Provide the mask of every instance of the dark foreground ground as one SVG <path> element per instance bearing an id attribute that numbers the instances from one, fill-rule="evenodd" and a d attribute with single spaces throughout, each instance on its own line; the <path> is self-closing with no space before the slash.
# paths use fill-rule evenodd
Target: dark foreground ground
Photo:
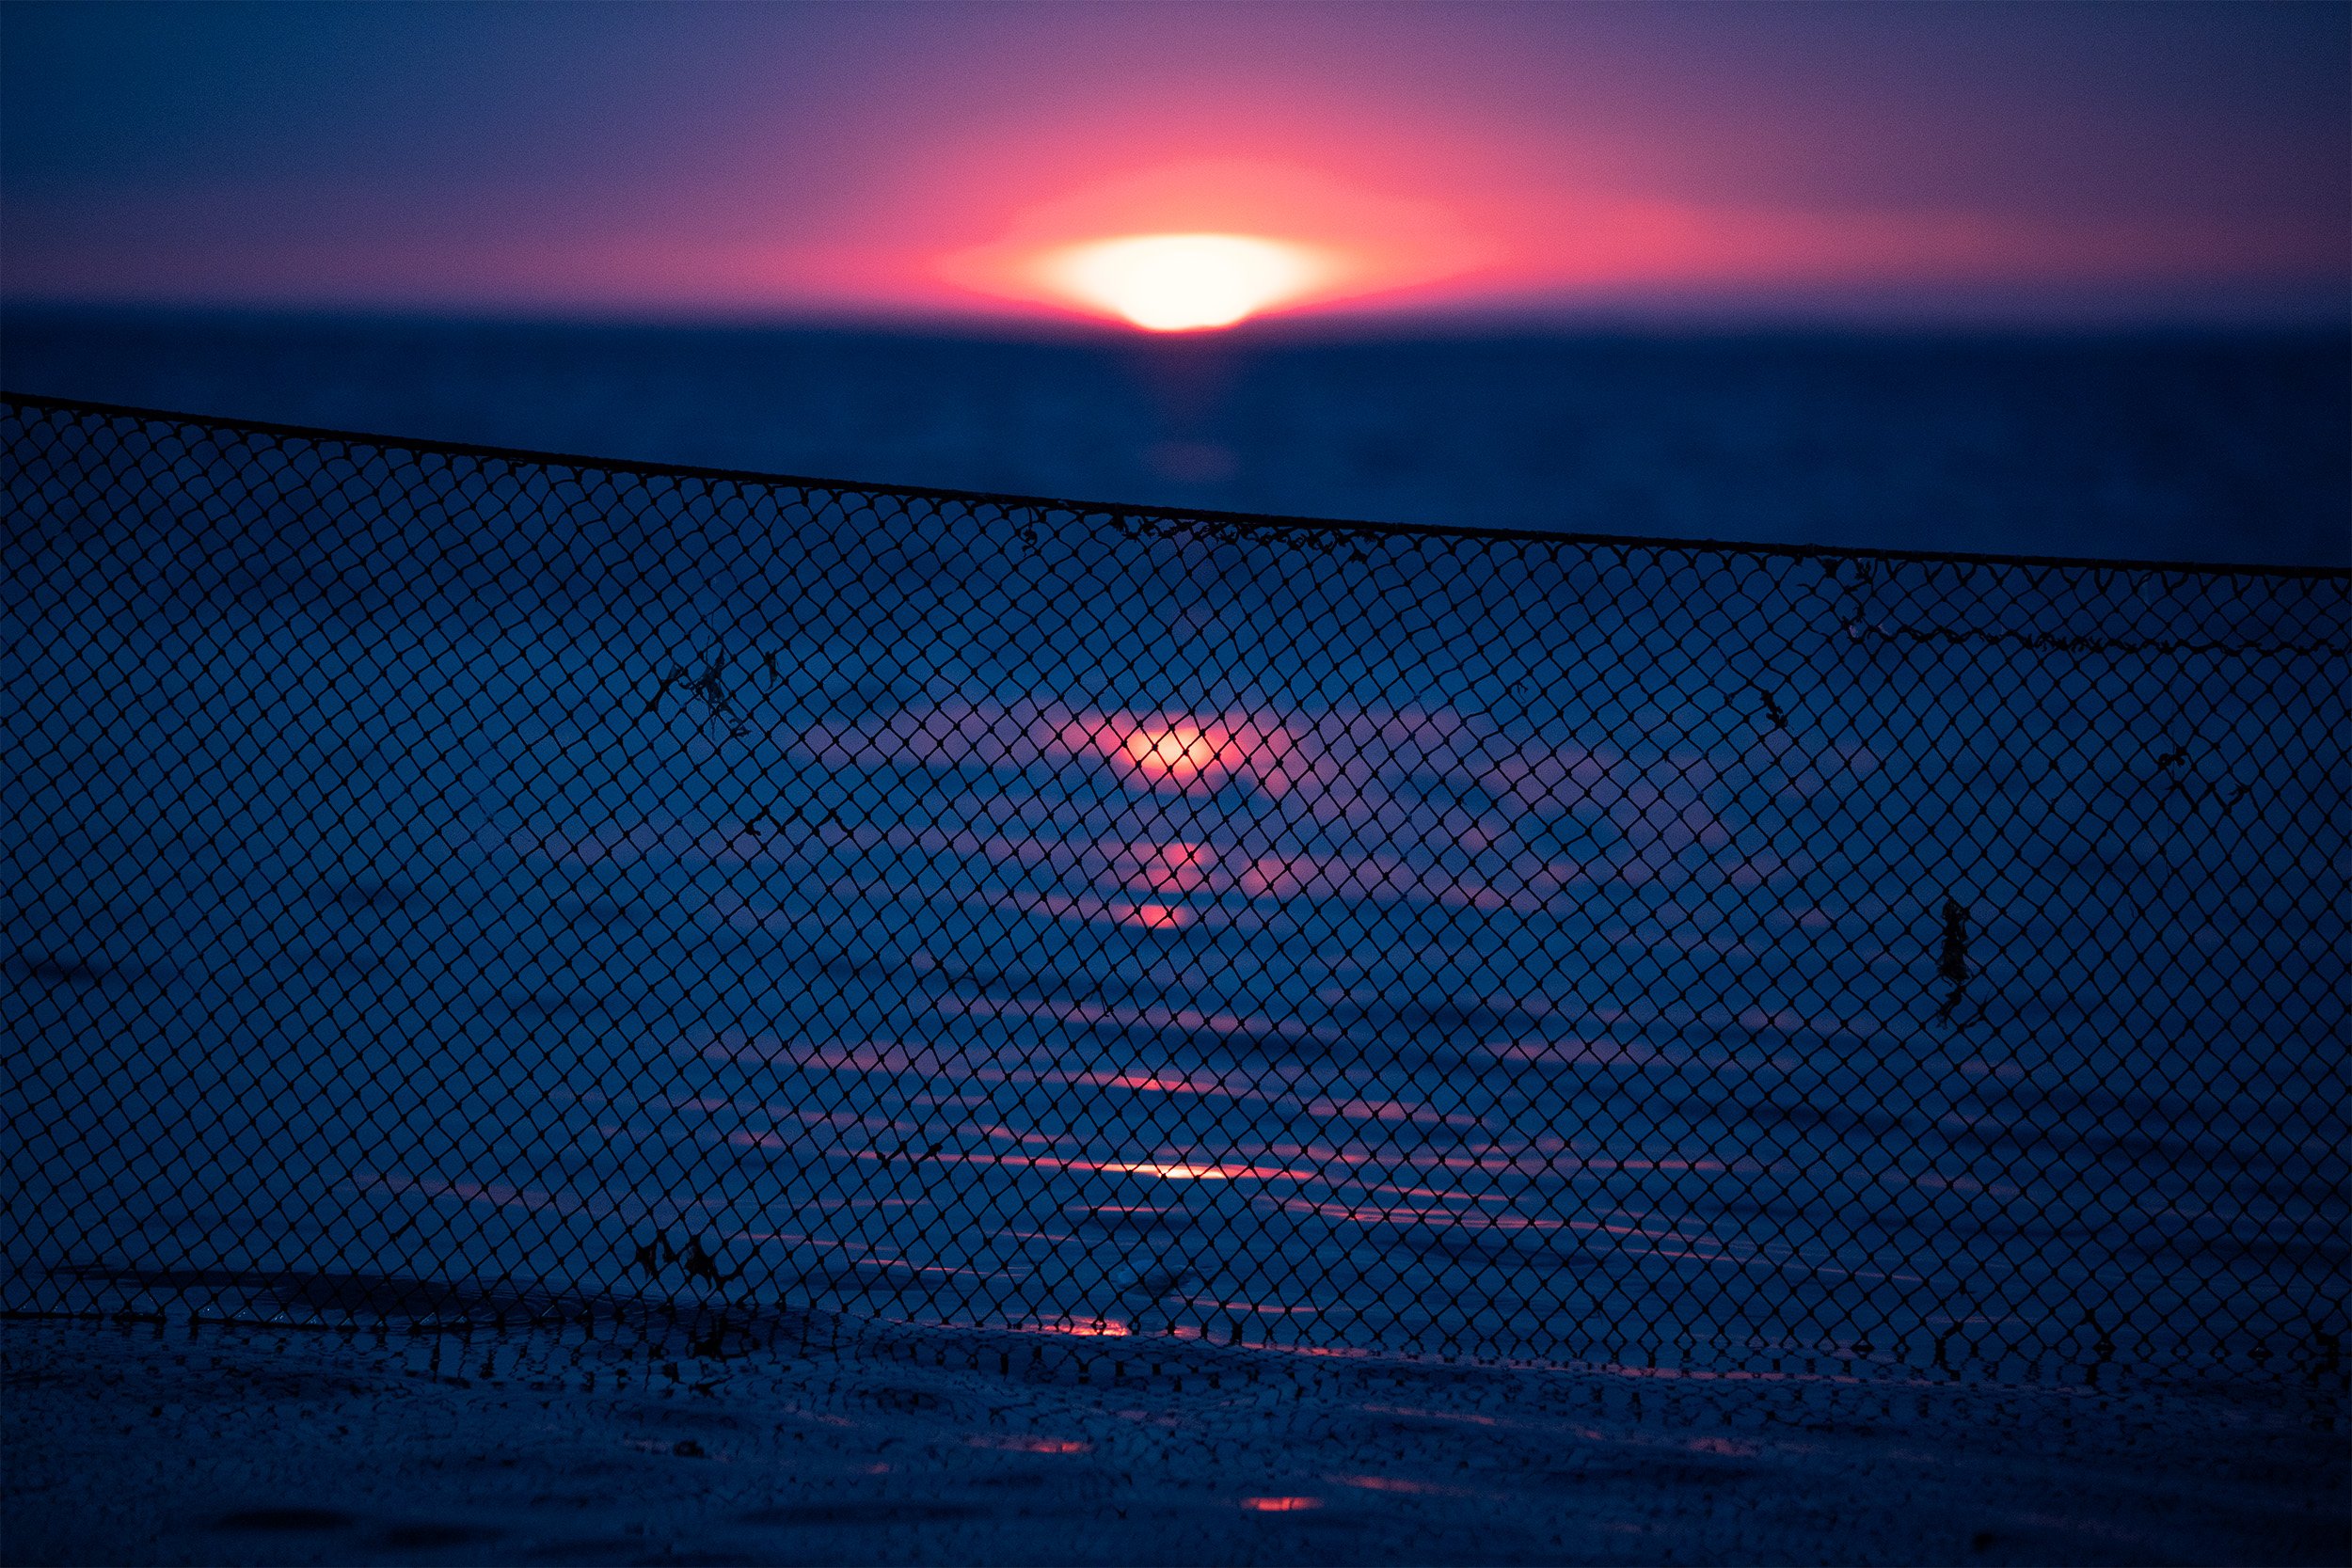
<path id="1" fill-rule="evenodd" d="M 203 1326 L 17 1322 L 6 1326 L 4 1559 L 12 1563 L 1078 1561 L 1082 1562 L 2343 1562 L 2347 1554 L 2346 1412 L 2340 1373 L 2246 1382 L 1987 1383 L 1831 1363 L 1740 1377 L 1598 1366 L 1534 1370 L 1311 1357 L 1164 1341 L 1041 1341 L 935 1333 L 839 1348 L 605 1332 L 410 1336 Z"/>

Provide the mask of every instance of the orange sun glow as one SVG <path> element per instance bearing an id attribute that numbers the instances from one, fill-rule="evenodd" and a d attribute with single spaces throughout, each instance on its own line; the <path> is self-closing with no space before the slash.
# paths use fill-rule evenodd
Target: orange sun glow
<path id="1" fill-rule="evenodd" d="M 1118 315 L 1147 330 L 1168 332 L 1224 327 L 1306 293 L 1323 281 L 1330 270 L 1322 255 L 1307 246 L 1251 236 L 1219 233 L 1178 233 L 1123 237 L 1071 246 L 1045 258 L 1042 277 L 1058 292 Z"/>

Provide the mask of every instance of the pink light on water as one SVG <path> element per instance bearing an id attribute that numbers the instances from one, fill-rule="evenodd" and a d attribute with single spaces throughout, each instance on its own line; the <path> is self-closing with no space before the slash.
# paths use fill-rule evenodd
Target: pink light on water
<path id="1" fill-rule="evenodd" d="M 1466 1495 L 1460 1489 L 1406 1478 L 1375 1475 L 1332 1475 L 1328 1479 L 1339 1483 L 1364 1490 L 1406 1495 L 1454 1496 Z"/>
<path id="2" fill-rule="evenodd" d="M 1181 722 L 1164 727 L 1152 723 L 1135 729 L 1120 744 L 1125 758 L 1146 777 L 1165 778 L 1180 784 L 1224 766 L 1229 738 L 1218 729 L 1204 730 L 1192 724 Z"/>
<path id="3" fill-rule="evenodd" d="M 1138 844 L 1128 848 L 1114 863 L 1124 887 L 1162 893 L 1178 893 L 1197 890 L 1208 884 L 1216 861 L 1216 854 L 1208 845 L 1182 841 L 1163 844 Z"/>
<path id="4" fill-rule="evenodd" d="M 1029 1331 L 1085 1338 L 1129 1338 L 1133 1332 L 1130 1323 L 1117 1319 L 1098 1318 L 1086 1320 L 1062 1319 L 1035 1322 L 1015 1325 Z"/>
<path id="5" fill-rule="evenodd" d="M 1247 1165 L 1148 1161 L 1144 1162 L 1105 1162 L 1095 1167 L 1104 1171 L 1152 1176 L 1167 1180 L 1224 1180 L 1245 1176 L 1287 1175 L 1291 1173 L 1265 1170 Z"/>
<path id="6" fill-rule="evenodd" d="M 1046 1454 L 1082 1454 L 1091 1451 L 1093 1445 L 1084 1440 L 1054 1438 L 1025 1433 L 974 1433 L 965 1438 L 966 1446 L 998 1451 Z"/>
<path id="7" fill-rule="evenodd" d="M 1060 744 L 1072 752 L 1100 754 L 1144 787 L 1212 791 L 1231 777 L 1241 774 L 1269 795 L 1282 795 L 1290 784 L 1281 765 L 1292 745 L 1283 725 L 1241 716 L 1203 717 L 1186 713 L 1116 713 L 1077 715 L 1059 734 Z"/>

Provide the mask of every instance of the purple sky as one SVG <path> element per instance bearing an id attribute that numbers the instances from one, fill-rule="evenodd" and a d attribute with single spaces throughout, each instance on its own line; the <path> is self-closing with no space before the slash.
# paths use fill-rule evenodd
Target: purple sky
<path id="1" fill-rule="evenodd" d="M 2338 4 L 1553 5 L 104 5 L 18 0 L 0 8 L 0 287 L 13 299 L 626 313 L 950 318 L 1053 310 L 1022 282 L 1041 247 L 1122 233 L 1216 228 L 1327 245 L 1357 262 L 1358 284 L 1327 309 L 1579 315 L 2343 319 L 2352 263 L 2352 8 Z"/>

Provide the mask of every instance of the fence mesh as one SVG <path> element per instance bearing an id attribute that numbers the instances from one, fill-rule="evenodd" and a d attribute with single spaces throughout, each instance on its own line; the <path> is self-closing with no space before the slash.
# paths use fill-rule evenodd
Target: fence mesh
<path id="1" fill-rule="evenodd" d="M 2346 1289 L 2346 574 L 2010 562 L 1258 520 L 550 458 L 20 398 L 5 401 L 7 1309 L 102 1310 L 167 1291 L 424 1317 L 484 1299 L 756 1303 L 924 1323 L 1457 1355 L 2241 1355 L 2335 1346 Z"/>

